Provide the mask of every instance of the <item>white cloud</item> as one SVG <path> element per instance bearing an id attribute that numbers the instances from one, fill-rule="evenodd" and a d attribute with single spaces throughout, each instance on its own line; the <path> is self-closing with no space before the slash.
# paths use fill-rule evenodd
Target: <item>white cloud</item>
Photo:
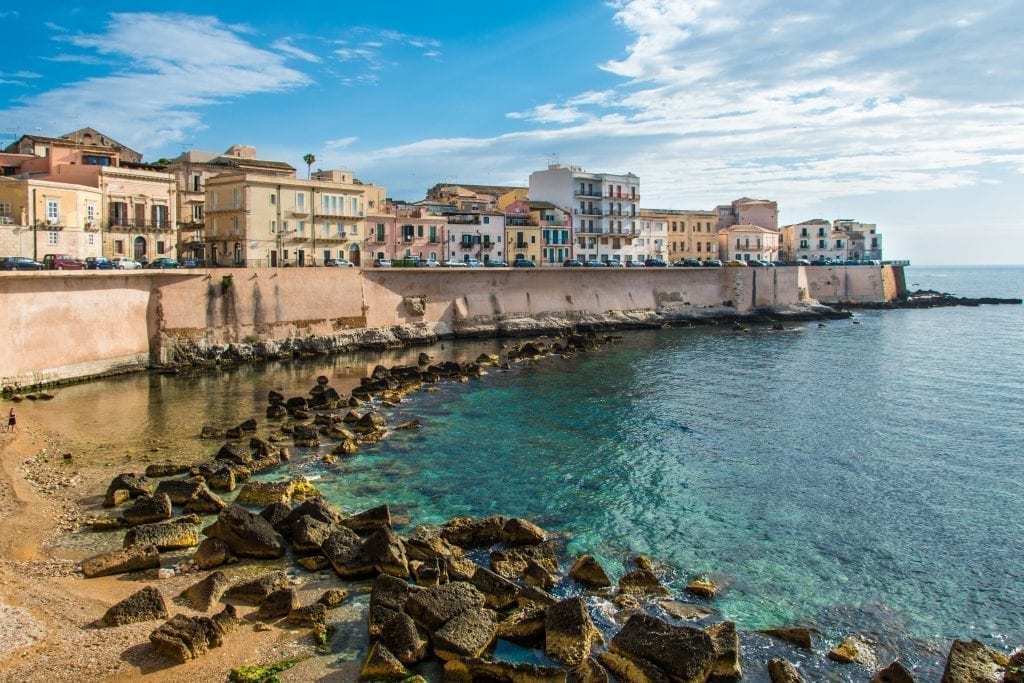
<path id="1" fill-rule="evenodd" d="M 359 139 L 355 136 L 351 136 L 332 140 L 329 140 L 324 143 L 325 148 L 329 150 L 337 150 L 346 148 Z"/>
<path id="2" fill-rule="evenodd" d="M 114 13 L 102 33 L 69 35 L 61 39 L 94 55 L 119 62 L 119 69 L 107 75 L 91 77 L 24 99 L 0 114 L 6 120 L 25 121 L 52 120 L 54 112 L 68 112 L 130 145 L 152 147 L 184 139 L 187 133 L 202 127 L 201 108 L 219 102 L 256 93 L 278 92 L 306 85 L 311 81 L 302 73 L 286 66 L 282 55 L 257 47 L 240 37 L 237 27 L 228 27 L 215 18 L 175 14 Z"/>
<path id="3" fill-rule="evenodd" d="M 274 42 L 271 46 L 280 52 L 305 61 L 313 63 L 319 63 L 322 61 L 320 57 L 308 51 L 292 45 L 292 39 L 288 38 L 284 38 Z"/>

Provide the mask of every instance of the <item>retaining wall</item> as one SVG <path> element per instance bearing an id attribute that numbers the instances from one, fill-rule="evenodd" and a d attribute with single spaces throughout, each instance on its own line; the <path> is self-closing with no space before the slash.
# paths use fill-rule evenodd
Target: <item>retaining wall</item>
<path id="1" fill-rule="evenodd" d="M 760 307 L 796 304 L 809 295 L 825 302 L 888 299 L 897 287 L 892 273 L 883 278 L 884 269 L 861 266 L 848 268 L 811 267 L 745 268 L 571 269 L 338 269 L 334 268 L 222 269 L 177 271 L 0 273 L 0 384 L 36 385 L 135 369 L 163 361 L 175 344 L 204 347 L 245 342 L 327 337 L 341 332 L 419 323 L 450 331 L 479 320 L 565 314 L 602 314 L 612 311 L 654 310 L 663 307 L 734 307 L 738 314 Z"/>

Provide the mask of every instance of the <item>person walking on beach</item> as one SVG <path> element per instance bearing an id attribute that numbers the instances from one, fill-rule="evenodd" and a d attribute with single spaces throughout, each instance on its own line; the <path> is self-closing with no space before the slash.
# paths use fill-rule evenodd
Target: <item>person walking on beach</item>
<path id="1" fill-rule="evenodd" d="M 8 432 L 14 432 L 16 427 L 16 418 L 15 411 L 12 407 L 9 413 L 6 430 Z"/>

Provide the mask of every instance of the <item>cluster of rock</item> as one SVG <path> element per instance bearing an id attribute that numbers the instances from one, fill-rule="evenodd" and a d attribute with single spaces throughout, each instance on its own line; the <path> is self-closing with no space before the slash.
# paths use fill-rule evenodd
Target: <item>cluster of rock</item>
<path id="1" fill-rule="evenodd" d="M 903 298 L 891 301 L 877 302 L 841 302 L 834 306 L 845 308 L 874 309 L 884 310 L 897 309 L 925 309 L 929 308 L 962 306 L 975 307 L 982 305 L 1021 305 L 1024 301 L 1020 298 L 974 297 L 960 297 L 955 295 L 934 290 L 916 290 L 909 293 Z"/>
<path id="2" fill-rule="evenodd" d="M 239 558 L 274 559 L 289 553 L 308 571 L 332 570 L 342 581 L 373 579 L 367 625 L 372 645 L 362 665 L 361 680 L 404 680 L 413 676 L 409 668 L 434 657 L 442 662 L 446 681 L 491 681 L 727 681 L 741 678 L 741 644 L 735 624 L 725 621 L 698 628 L 685 624 L 711 616 L 714 612 L 673 598 L 650 561 L 639 556 L 615 586 L 596 558 L 585 554 L 564 571 L 553 539 L 533 522 L 513 517 L 456 518 L 438 527 L 419 527 L 406 537 L 395 533 L 387 504 L 350 516 L 326 502 L 306 479 L 262 483 L 248 478 L 291 459 L 290 449 L 275 444 L 290 438 L 297 447 L 317 447 L 323 438 L 337 441 L 331 455 L 350 454 L 387 433 L 386 421 L 377 411 L 357 411 L 370 400 L 389 405 L 429 383 L 480 376 L 488 365 L 507 368 L 514 361 L 590 351 L 620 338 L 573 334 L 556 340 L 537 340 L 513 345 L 503 358 L 485 354 L 472 363 L 434 363 L 423 353 L 418 366 L 378 367 L 345 399 L 320 376 L 306 398 L 270 393 L 267 419 L 291 418 L 265 439 L 256 436 L 257 422 L 252 419 L 224 432 L 204 427 L 204 437 L 229 439 L 210 461 L 197 465 L 153 464 L 142 474 L 124 473 L 111 480 L 103 505 L 120 508 L 120 517 L 94 520 L 94 529 L 125 528 L 122 550 L 91 557 L 80 566 L 86 578 L 161 568 L 161 552 L 196 548 L 181 570 L 215 570 L 182 592 L 177 599 L 202 615 L 169 614 L 163 595 L 150 585 L 110 609 L 96 624 L 106 627 L 159 619 L 166 621 L 149 635 L 153 648 L 180 663 L 218 647 L 239 622 L 236 605 L 249 605 L 260 622 L 278 620 L 324 633 L 330 611 L 347 597 L 345 589 L 330 590 L 312 604 L 302 605 L 288 575 L 278 569 L 232 583 L 218 567 Z M 1007 657 L 977 642 L 956 642 L 951 649 L 943 680 L 1024 683 L 1024 654 Z M 830 659 L 878 671 L 872 682 L 913 681 L 911 673 L 897 661 L 880 670 L 867 641 L 851 636 L 827 654 Z M 498 661 L 490 654 L 498 638 L 543 651 L 557 666 Z M 594 604 L 614 605 L 613 623 L 622 625 L 607 641 L 590 614 Z M 784 659 L 768 661 L 770 678 L 776 683 L 803 681 L 799 669 Z M 765 632 L 800 647 L 813 648 L 809 629 L 783 628 Z M 696 577 L 686 590 L 703 599 L 714 599 L 720 587 L 704 577 Z M 216 520 L 201 530 L 201 514 L 217 514 Z M 217 494 L 233 491 L 242 484 L 230 505 Z"/>

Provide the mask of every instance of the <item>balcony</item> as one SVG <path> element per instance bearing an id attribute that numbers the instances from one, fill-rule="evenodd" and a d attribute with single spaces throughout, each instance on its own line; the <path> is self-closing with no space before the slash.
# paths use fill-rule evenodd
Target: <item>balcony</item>
<path id="1" fill-rule="evenodd" d="M 602 196 L 600 188 L 596 189 L 589 189 L 585 190 L 581 188 L 579 188 L 574 191 L 574 196 L 578 197 L 589 198 L 601 198 Z"/>
<path id="2" fill-rule="evenodd" d="M 604 198 L 606 199 L 620 201 L 639 201 L 640 197 L 640 194 L 629 195 L 625 195 L 617 193 L 616 194 L 608 193 Z"/>
<path id="3" fill-rule="evenodd" d="M 587 216 L 602 216 L 602 211 L 600 207 L 589 207 L 587 208 L 578 208 L 574 209 L 574 214 L 578 215 Z"/>
<path id="4" fill-rule="evenodd" d="M 340 208 L 322 208 L 315 214 L 319 217 L 340 218 L 351 218 L 356 219 L 365 217 L 365 211 L 361 210 L 353 212 L 353 211 Z"/>
<path id="5" fill-rule="evenodd" d="M 344 233 L 340 234 L 336 233 L 325 235 L 321 235 L 315 238 L 317 242 L 324 242 L 341 243 L 350 241 L 351 237 Z"/>
<path id="6" fill-rule="evenodd" d="M 527 249 L 529 245 L 528 244 L 527 242 L 521 241 L 517 241 L 515 244 L 515 248 L 520 249 Z"/>
<path id="7" fill-rule="evenodd" d="M 107 227 L 111 229 L 140 230 L 169 230 L 171 227 L 169 220 L 150 221 L 123 217 L 116 217 L 107 220 Z"/>

